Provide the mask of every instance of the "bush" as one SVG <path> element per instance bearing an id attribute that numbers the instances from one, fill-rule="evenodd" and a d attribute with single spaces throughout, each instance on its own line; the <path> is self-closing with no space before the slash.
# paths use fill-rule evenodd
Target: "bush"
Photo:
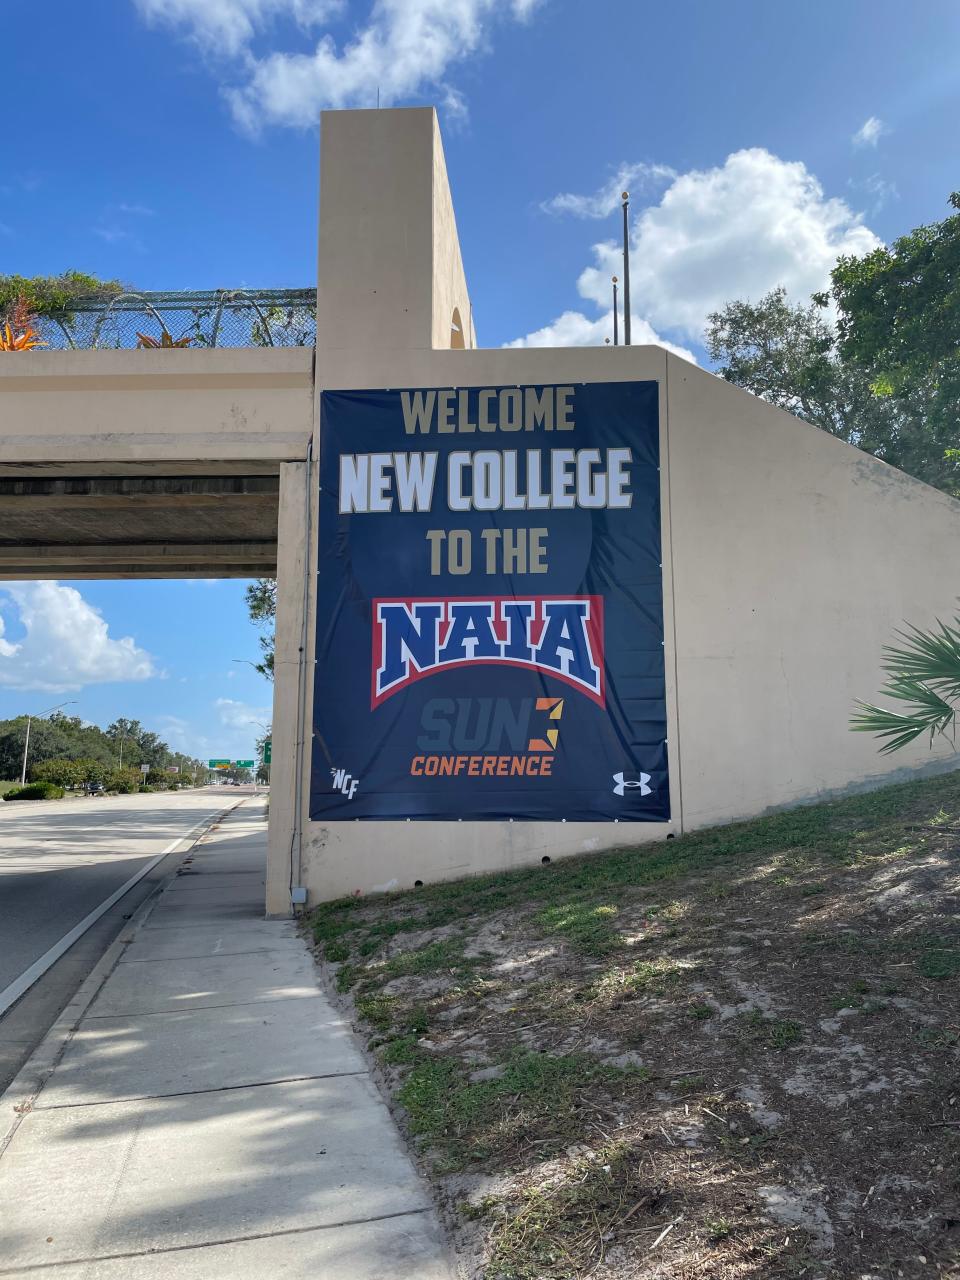
<path id="1" fill-rule="evenodd" d="M 180 789 L 180 782 L 174 781 L 169 783 L 167 789 L 171 791 L 175 791 Z"/>
<path id="2" fill-rule="evenodd" d="M 36 782 L 6 791 L 3 796 L 3 801 L 22 800 L 45 800 L 62 798 L 64 794 L 63 788 L 51 782 Z"/>
<path id="3" fill-rule="evenodd" d="M 80 785 L 85 779 L 80 766 L 80 762 L 68 758 L 58 757 L 49 759 L 35 765 L 31 769 L 31 780 L 38 783 L 49 782 L 61 787 L 68 788 Z"/>
<path id="4" fill-rule="evenodd" d="M 106 784 L 109 790 L 124 794 L 130 794 L 135 792 L 139 789 L 141 776 L 138 770 L 126 769 L 114 771 L 108 778 Z"/>

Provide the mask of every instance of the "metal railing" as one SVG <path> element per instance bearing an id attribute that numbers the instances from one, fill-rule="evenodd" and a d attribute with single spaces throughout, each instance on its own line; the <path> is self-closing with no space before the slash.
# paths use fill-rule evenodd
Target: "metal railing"
<path id="1" fill-rule="evenodd" d="M 141 291 L 74 299 L 68 310 L 43 316 L 35 323 L 49 349 L 131 349 L 140 345 L 173 344 L 193 348 L 314 346 L 316 338 L 316 289 L 223 289 L 206 291 L 155 292 Z"/>

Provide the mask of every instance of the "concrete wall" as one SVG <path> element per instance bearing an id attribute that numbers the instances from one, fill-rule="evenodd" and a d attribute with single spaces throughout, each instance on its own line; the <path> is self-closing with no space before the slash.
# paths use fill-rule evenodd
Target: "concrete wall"
<path id="1" fill-rule="evenodd" d="M 470 306 L 437 117 L 433 107 L 381 111 L 329 111 L 322 114 L 317 346 L 324 351 L 370 351 L 448 348 L 451 344 L 451 320 L 455 307 L 462 314 L 467 347 L 475 346 Z"/>
<path id="2" fill-rule="evenodd" d="M 665 631 L 669 755 L 673 812 L 671 824 L 441 822 L 311 823 L 303 806 L 302 859 L 294 870 L 313 900 L 540 862 L 545 853 L 552 858 L 646 841 L 922 770 L 953 754 L 940 743 L 932 756 L 924 742 L 892 758 L 879 756 L 873 739 L 848 730 L 852 700 L 873 697 L 881 684 L 880 648 L 905 617 L 923 624 L 953 608 L 953 569 L 960 546 L 960 504 L 656 347 L 548 350 L 339 354 L 335 360 L 318 357 L 317 388 L 447 386 L 655 379 L 660 382 Z M 313 612 L 316 550 L 312 543 L 309 612 Z M 305 706 L 312 706 L 312 667 L 308 663 Z M 309 791 L 309 749 L 304 754 L 303 796 Z M 278 889 L 271 908 L 285 909 Z M 315 642 L 309 623 L 308 654 Z"/>
<path id="3" fill-rule="evenodd" d="M 472 311 L 462 259 L 453 202 L 449 186 L 439 125 L 434 113 L 432 244 L 433 260 L 433 299 L 432 346 L 438 350 L 452 347 L 475 348 L 477 344 Z M 451 327 L 454 316 L 459 320 L 461 340 L 452 338 Z"/>
<path id="4" fill-rule="evenodd" d="M 178 473 L 211 471 L 210 462 L 217 472 L 276 473 L 280 460 L 303 457 L 313 418 L 312 370 L 314 352 L 308 348 L 257 350 L 206 350 L 33 352 L 0 360 L 0 475 L 63 474 L 71 463 L 75 474 L 133 474 L 175 464 Z"/>
<path id="5" fill-rule="evenodd" d="M 957 558 L 960 553 L 960 503 L 672 355 L 667 357 L 671 527 L 668 537 L 674 582 L 678 704 L 684 826 L 690 829 L 817 797 L 932 762 L 926 740 L 891 757 L 879 756 L 873 736 L 850 733 L 848 720 L 854 698 L 874 699 L 882 682 L 879 651 L 905 619 L 923 627 L 955 611 Z M 948 743 L 938 742 L 933 759 L 953 756 Z"/>
<path id="6" fill-rule="evenodd" d="M 298 802 L 298 760 L 309 752 L 311 718 L 306 712 L 303 690 L 313 665 L 304 642 L 305 564 L 308 557 L 309 526 L 316 527 L 310 508 L 315 509 L 314 468 L 306 461 L 285 464 L 281 470 L 278 533 L 278 560 L 274 695 L 272 721 L 272 761 L 270 769 L 270 806 L 266 898 L 267 914 L 285 915 L 290 913 L 290 887 L 300 883 L 300 851 L 302 831 L 297 821 L 305 806 Z"/>

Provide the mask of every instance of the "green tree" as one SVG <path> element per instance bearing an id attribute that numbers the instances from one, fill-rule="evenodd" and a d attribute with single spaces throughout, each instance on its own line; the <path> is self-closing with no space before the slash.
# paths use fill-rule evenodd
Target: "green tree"
<path id="1" fill-rule="evenodd" d="M 122 718 L 118 718 L 106 728 L 105 734 L 110 740 L 116 755 L 118 767 L 122 759 L 124 765 L 139 766 L 143 758 L 139 739 L 143 733 L 143 728 L 139 721 Z"/>
<path id="2" fill-rule="evenodd" d="M 920 388 L 933 395 L 932 412 L 955 412 L 960 399 L 960 192 L 953 192 L 948 201 L 956 212 L 942 221 L 922 226 L 863 257 L 841 257 L 832 274 L 832 295 L 838 310 L 838 345 L 842 358 L 871 373 L 877 394 L 894 396 Z"/>
<path id="3" fill-rule="evenodd" d="M 251 621 L 267 632 L 259 636 L 258 640 L 262 655 L 261 661 L 255 664 L 256 670 L 271 680 L 274 673 L 276 600 L 277 584 L 275 579 L 261 578 L 246 588 L 245 599 Z"/>
<path id="4" fill-rule="evenodd" d="M 137 767 L 143 758 L 152 764 L 162 765 L 169 750 L 167 744 L 156 734 L 144 729 L 137 721 L 117 721 L 105 731 L 94 725 L 86 724 L 78 717 L 71 717 L 58 712 L 47 718 L 32 718 L 28 764 L 32 775 L 36 767 L 50 760 L 94 761 L 105 770 L 104 777 L 119 768 L 120 732 L 115 729 L 117 725 L 133 726 L 131 736 L 123 741 L 123 765 Z M 27 720 L 26 715 L 0 722 L 0 778 L 19 779 L 22 762 Z"/>
<path id="5" fill-rule="evenodd" d="M 790 305 L 782 288 L 755 302 L 734 301 L 709 317 L 705 344 L 722 377 L 933 485 L 956 494 L 960 481 L 960 213 L 859 258 L 841 258 L 832 274 L 830 291 L 815 296 L 810 304 Z M 837 323 L 832 324 L 825 309 L 833 301 Z M 960 196 L 950 202 L 960 209 Z"/>
<path id="6" fill-rule="evenodd" d="M 243 768 L 234 768 L 219 770 L 217 772 L 218 776 L 224 778 L 230 782 L 249 783 L 254 778 L 251 770 Z"/>
<path id="7" fill-rule="evenodd" d="M 100 760 L 85 758 L 80 758 L 73 762 L 79 772 L 79 780 L 81 784 L 96 782 L 105 785 L 108 778 L 112 772 L 111 765 Z"/>
<path id="8" fill-rule="evenodd" d="M 271 766 L 264 761 L 266 743 L 272 739 L 272 725 L 269 730 L 256 739 L 256 752 L 257 762 L 254 780 L 258 783 L 269 783 Z"/>

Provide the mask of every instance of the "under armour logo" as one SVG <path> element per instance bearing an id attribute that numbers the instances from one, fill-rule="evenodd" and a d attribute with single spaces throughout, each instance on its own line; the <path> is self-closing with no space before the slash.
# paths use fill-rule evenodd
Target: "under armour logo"
<path id="1" fill-rule="evenodd" d="M 639 787 L 641 796 L 651 795 L 652 789 L 648 785 L 651 775 L 641 772 L 638 780 L 625 780 L 623 771 L 613 775 L 614 786 L 612 791 L 619 796 L 624 796 L 626 788 Z"/>

